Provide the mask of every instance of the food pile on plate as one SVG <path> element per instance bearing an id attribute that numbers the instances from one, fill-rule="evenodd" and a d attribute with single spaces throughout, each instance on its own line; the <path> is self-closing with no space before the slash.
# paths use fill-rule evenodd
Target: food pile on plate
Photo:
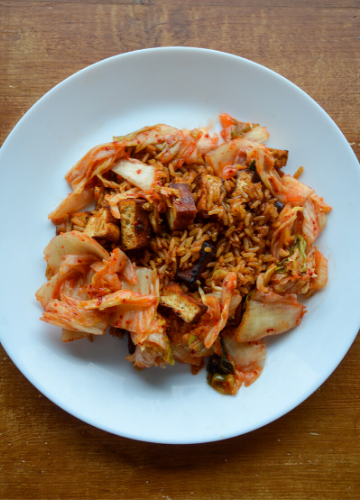
<path id="1" fill-rule="evenodd" d="M 264 337 L 282 333 L 300 324 L 306 309 L 297 297 L 309 297 L 327 284 L 327 260 L 313 244 L 325 225 L 330 207 L 310 188 L 297 180 L 302 168 L 293 176 L 283 174 L 289 151 L 269 148 L 264 145 L 269 136 L 266 128 L 249 122 L 241 122 L 223 113 L 220 117 L 222 144 L 215 133 L 211 135 L 207 129 L 181 130 L 162 124 L 145 128 L 91 149 L 65 176 L 73 192 L 48 216 L 56 226 L 56 234 L 44 251 L 47 264 L 47 281 L 35 295 L 44 308 L 42 320 L 62 328 L 63 342 L 103 335 L 109 326 L 111 334 L 121 338 L 127 333 L 129 353 L 126 359 L 139 368 L 172 364 L 176 361 L 190 364 L 194 374 L 203 367 L 207 358 L 208 380 L 211 386 L 224 394 L 235 394 L 243 383 L 247 386 L 256 380 L 262 372 L 266 355 Z"/>

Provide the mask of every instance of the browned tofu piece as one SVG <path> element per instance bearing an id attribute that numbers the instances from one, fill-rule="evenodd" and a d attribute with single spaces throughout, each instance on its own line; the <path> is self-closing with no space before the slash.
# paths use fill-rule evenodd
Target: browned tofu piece
<path id="1" fill-rule="evenodd" d="M 94 238 L 98 238 L 105 239 L 112 242 L 117 242 L 120 237 L 120 231 L 115 219 L 113 217 L 109 208 L 101 208 L 92 216 L 88 220 L 86 226 L 83 232 Z"/>
<path id="2" fill-rule="evenodd" d="M 121 229 L 121 243 L 124 250 L 134 250 L 147 247 L 150 243 L 151 229 L 147 211 L 143 209 L 143 205 L 147 201 L 138 199 L 127 199 L 119 201 L 119 205 Z"/>
<path id="3" fill-rule="evenodd" d="M 198 199 L 197 204 L 197 208 L 199 217 L 208 219 L 213 220 L 217 220 L 217 215 L 213 214 L 209 215 L 209 211 L 213 208 L 214 204 L 220 203 L 222 180 L 218 177 L 213 176 L 208 174 L 201 174 L 196 180 L 197 187 L 201 192 Z"/>
<path id="4" fill-rule="evenodd" d="M 149 212 L 149 220 L 151 224 L 153 231 L 157 234 L 161 233 L 161 226 L 162 220 L 161 220 L 159 212 L 155 209 L 151 212 Z"/>
<path id="5" fill-rule="evenodd" d="M 216 253 L 216 249 L 212 245 L 207 242 L 204 242 L 201 249 L 199 259 L 194 263 L 192 267 L 184 270 L 178 269 L 175 278 L 185 283 L 190 290 L 197 290 L 197 285 L 196 281 L 200 280 L 200 276 L 204 271 L 207 265 L 215 259 Z"/>
<path id="6" fill-rule="evenodd" d="M 200 301 L 194 298 L 191 294 L 184 292 L 180 286 L 176 283 L 172 281 L 168 286 L 164 287 L 161 293 L 160 302 L 161 305 L 171 308 L 184 322 L 193 324 L 198 323 L 202 315 L 207 311 L 207 307 Z"/>
<path id="7" fill-rule="evenodd" d="M 193 221 L 196 215 L 196 208 L 193 196 L 188 184 L 184 183 L 169 183 L 170 188 L 178 190 L 179 192 L 180 199 L 176 199 L 176 197 L 172 197 L 171 202 L 171 207 L 168 207 L 166 215 L 169 226 L 172 231 L 186 229 Z"/>
<path id="8" fill-rule="evenodd" d="M 274 164 L 275 168 L 281 168 L 285 166 L 286 166 L 289 152 L 286 150 L 281 150 L 270 148 L 268 148 L 271 154 L 274 159 Z"/>
<path id="9" fill-rule="evenodd" d="M 67 215 L 69 216 L 66 216 L 62 219 L 58 221 L 57 220 L 56 229 L 56 235 L 59 235 L 66 232 L 72 231 L 73 227 L 73 224 L 71 220 L 71 215 Z"/>

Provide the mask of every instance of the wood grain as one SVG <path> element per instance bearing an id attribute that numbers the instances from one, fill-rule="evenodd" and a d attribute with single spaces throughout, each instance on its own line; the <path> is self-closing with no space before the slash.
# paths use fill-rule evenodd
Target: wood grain
<path id="1" fill-rule="evenodd" d="M 23 376 L 0 347 L 0 498 L 5 499 L 94 499 L 177 499 L 360 499 L 359 465 L 360 459 L 360 340 L 357 339 L 342 363 L 324 385 L 299 407 L 279 420 L 253 433 L 222 442 L 195 446 L 167 446 L 135 442 L 107 434 L 79 421 L 57 407 L 39 393 Z M 356 0 L 276 0 L 270 3 L 266 0 L 167 0 L 61 0 L 16 1 L 0 1 L 0 145 L 23 115 L 41 96 L 65 78 L 88 65 L 115 54 L 149 47 L 171 45 L 203 47 L 234 53 L 269 67 L 291 80 L 317 101 L 336 122 L 360 159 L 360 2 Z"/>

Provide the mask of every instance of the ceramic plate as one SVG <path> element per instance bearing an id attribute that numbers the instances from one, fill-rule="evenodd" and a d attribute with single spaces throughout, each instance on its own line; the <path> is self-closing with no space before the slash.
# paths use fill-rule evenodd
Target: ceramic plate
<path id="1" fill-rule="evenodd" d="M 35 104 L 14 128 L 0 151 L 0 163 L 2 182 L 1 240 L 2 282 L 0 321 L 1 343 L 20 370 L 43 394 L 69 413 L 101 429 L 129 438 L 160 443 L 200 443 L 232 437 L 254 430 L 280 417 L 301 403 L 321 385 L 342 359 L 356 336 L 360 323 L 358 299 L 359 268 L 356 248 L 360 248 L 360 232 L 350 228 L 357 228 L 360 215 L 360 168 L 355 156 L 345 138 L 331 119 L 310 97 L 289 81 L 260 65 L 229 54 L 194 48 L 161 48 L 128 53 L 102 61 L 79 72 L 58 85 Z M 329 259 L 329 282 L 326 289 L 307 302 L 307 312 L 299 328 L 267 341 L 268 353 L 265 368 L 259 380 L 233 397 L 220 395 L 207 385 L 205 369 L 194 377 L 186 365 L 137 371 L 126 361 L 127 343 L 107 335 L 91 343 L 86 339 L 65 344 L 60 341 L 61 330 L 38 321 L 43 309 L 35 300 L 34 293 L 44 281 L 45 264 L 42 251 L 54 234 L 54 227 L 47 219 L 47 215 L 70 192 L 63 175 L 91 147 L 147 125 L 165 123 L 177 127 L 214 126 L 218 131 L 218 114 L 226 112 L 244 121 L 251 121 L 266 126 L 271 135 L 266 145 L 291 151 L 286 172 L 292 174 L 302 165 L 306 169 L 301 180 L 315 189 L 333 208 L 327 226 L 318 241 L 319 248 Z"/>

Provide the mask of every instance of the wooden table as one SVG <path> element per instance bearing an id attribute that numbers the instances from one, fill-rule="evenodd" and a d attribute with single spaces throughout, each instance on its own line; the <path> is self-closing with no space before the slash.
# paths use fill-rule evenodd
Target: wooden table
<path id="1" fill-rule="evenodd" d="M 299 407 L 277 421 L 250 434 L 218 443 L 188 446 L 168 446 L 135 442 L 102 432 L 67 414 L 45 398 L 23 377 L 1 347 L 0 462 L 0 497 L 5 499 L 186 499 L 360 499 L 359 463 L 360 459 L 360 339 L 357 339 L 338 369 L 321 388 Z M 356 153 L 360 158 L 360 0 L 178 0 L 4 0 L 0 4 L 0 97 L 1 101 L 0 144 L 24 113 L 46 92 L 63 79 L 92 63 L 116 54 L 151 47 L 173 45 L 204 47 L 234 53 L 262 64 L 280 73 L 311 95 L 337 123 Z"/>

